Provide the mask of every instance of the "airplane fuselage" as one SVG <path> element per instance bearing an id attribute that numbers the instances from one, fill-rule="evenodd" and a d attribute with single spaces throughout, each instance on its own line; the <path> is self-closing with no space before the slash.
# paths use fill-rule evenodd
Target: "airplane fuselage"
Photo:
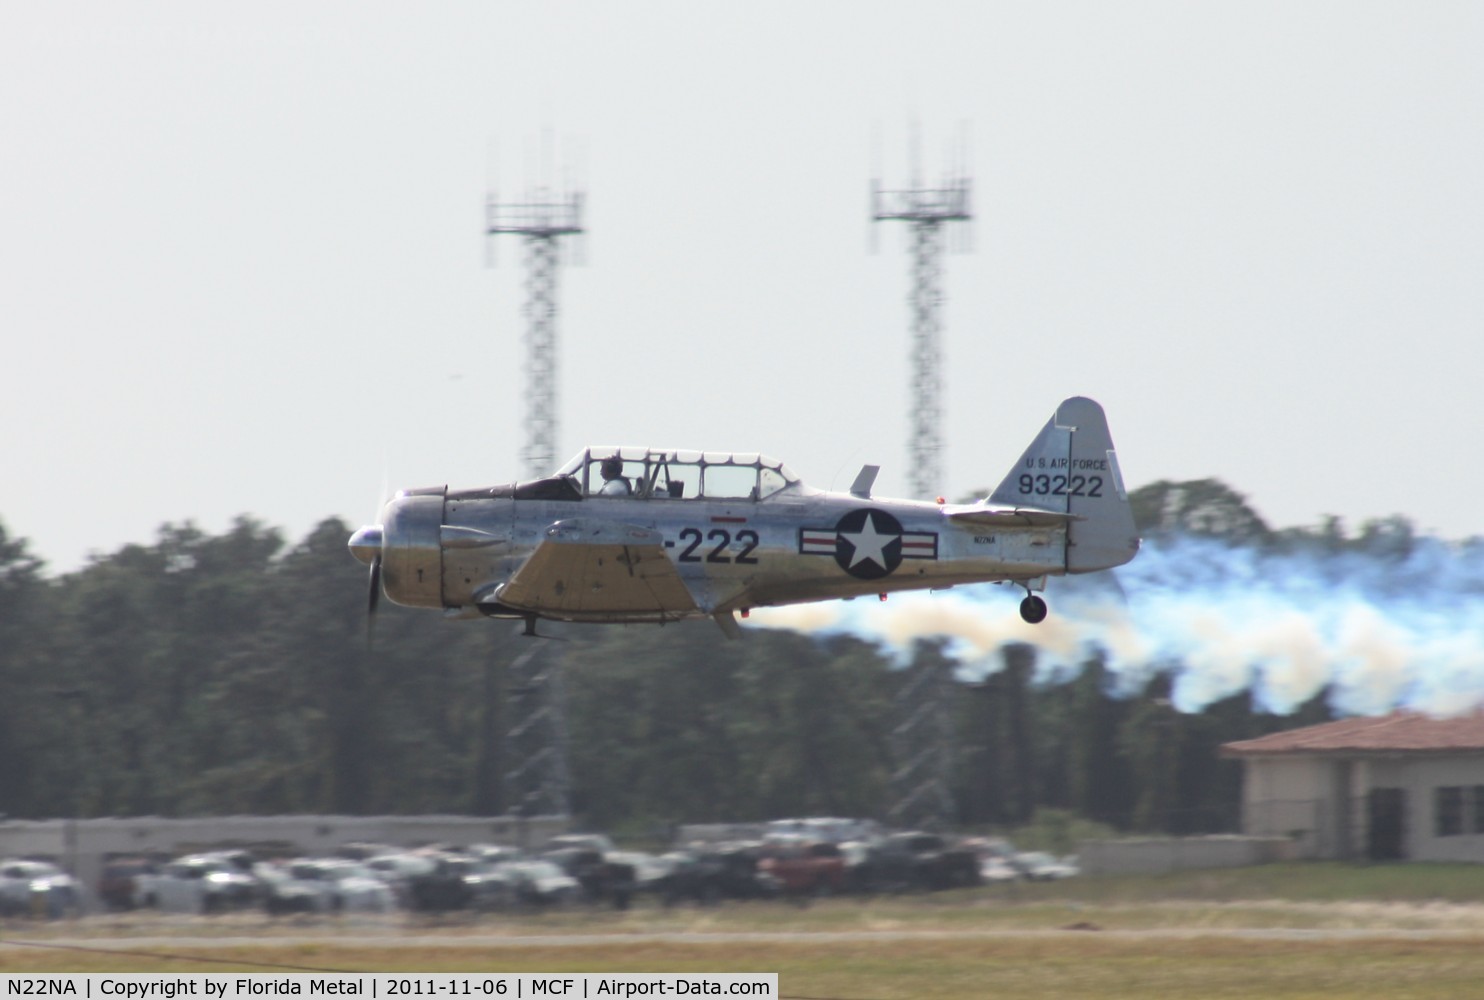
<path id="1" fill-rule="evenodd" d="M 1045 617 L 1045 602 L 1033 595 L 1048 575 L 1091 572 L 1127 563 L 1140 545 L 1102 409 L 1090 399 L 1066 399 L 994 492 L 979 503 L 954 505 L 873 497 L 875 467 L 865 466 L 847 493 L 811 489 L 781 463 L 761 455 L 622 447 L 588 448 L 549 478 L 475 490 L 415 489 L 398 494 L 382 511 L 380 523 L 362 528 L 350 539 L 350 551 L 372 569 L 371 609 L 381 591 L 396 604 L 442 609 L 449 615 L 602 622 L 660 622 L 707 616 L 735 635 L 734 614 L 755 608 L 991 581 L 1012 581 L 1028 592 L 1020 613 L 1033 623 Z"/>
<path id="2" fill-rule="evenodd" d="M 621 599 L 607 604 L 596 594 L 579 605 L 545 615 L 576 620 L 667 620 L 775 605 L 996 580 L 1028 580 L 1061 570 L 1065 527 L 990 528 L 952 522 L 938 504 L 876 500 L 848 495 L 785 490 L 764 500 L 724 502 L 647 497 L 588 497 L 566 501 L 504 498 L 480 499 L 423 491 L 400 502 L 414 501 L 422 544 L 413 544 L 385 563 L 387 589 L 398 603 L 474 612 L 515 575 L 554 524 L 578 519 L 636 526 L 658 533 L 665 554 L 696 600 L 690 608 L 632 608 Z"/>

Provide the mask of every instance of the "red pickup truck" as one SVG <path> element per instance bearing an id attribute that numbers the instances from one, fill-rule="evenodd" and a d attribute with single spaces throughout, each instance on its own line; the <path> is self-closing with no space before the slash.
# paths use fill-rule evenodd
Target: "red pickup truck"
<path id="1" fill-rule="evenodd" d="M 776 878 L 787 895 L 827 895 L 842 891 L 846 886 L 846 863 L 838 845 L 826 842 L 799 844 L 768 844 L 764 846 L 757 869 Z"/>

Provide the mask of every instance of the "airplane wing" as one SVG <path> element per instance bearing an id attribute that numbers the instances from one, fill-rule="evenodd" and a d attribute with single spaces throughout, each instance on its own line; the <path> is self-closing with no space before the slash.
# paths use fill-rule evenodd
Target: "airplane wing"
<path id="1" fill-rule="evenodd" d="M 658 532 L 639 526 L 579 518 L 557 521 L 547 529 L 544 538 L 511 579 L 494 593 L 500 603 L 530 612 L 573 615 L 633 613 L 676 617 L 697 611 L 697 604 L 664 549 L 663 538 Z"/>
<path id="2" fill-rule="evenodd" d="M 996 508 L 973 506 L 950 511 L 945 514 L 951 521 L 995 528 L 1024 527 L 1056 527 L 1086 519 L 1079 515 L 1028 508 Z"/>

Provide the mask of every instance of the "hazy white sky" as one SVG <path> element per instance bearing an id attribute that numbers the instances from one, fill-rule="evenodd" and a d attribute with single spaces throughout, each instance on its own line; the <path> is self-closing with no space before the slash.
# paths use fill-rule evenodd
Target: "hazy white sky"
<path id="1" fill-rule="evenodd" d="M 214 532 L 248 512 L 298 538 L 325 516 L 368 521 L 383 485 L 483 485 L 518 477 L 523 431 L 521 251 L 510 241 L 487 270 L 481 224 L 487 187 L 517 192 L 546 131 L 580 173 L 589 197 L 587 266 L 562 271 L 560 456 L 596 441 L 770 452 L 816 485 L 844 488 L 863 461 L 882 463 L 881 493 L 906 491 L 908 314 L 905 233 L 883 231 L 879 254 L 867 253 L 872 134 L 880 129 L 886 180 L 905 179 L 908 120 L 920 120 L 929 175 L 962 122 L 972 131 L 976 252 L 946 260 L 946 495 L 994 484 L 1063 396 L 1089 394 L 1106 405 L 1129 483 L 1219 475 L 1278 526 L 1404 513 L 1450 538 L 1483 532 L 1484 464 L 1469 444 L 1484 415 L 1478 384 L 1484 351 L 1484 6 L 1473 3 L 512 3 L 192 3 L 8 3 L 0 20 L 0 310 L 0 521 L 59 572 L 187 518 Z"/>

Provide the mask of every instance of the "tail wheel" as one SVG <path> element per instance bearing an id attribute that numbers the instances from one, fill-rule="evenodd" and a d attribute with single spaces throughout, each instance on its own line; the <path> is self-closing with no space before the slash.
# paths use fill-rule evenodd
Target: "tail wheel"
<path id="1" fill-rule="evenodd" d="M 1024 621 L 1030 624 L 1037 624 L 1041 622 L 1047 617 L 1048 609 L 1046 602 L 1039 596 L 1030 593 L 1020 604 L 1020 613 Z"/>

